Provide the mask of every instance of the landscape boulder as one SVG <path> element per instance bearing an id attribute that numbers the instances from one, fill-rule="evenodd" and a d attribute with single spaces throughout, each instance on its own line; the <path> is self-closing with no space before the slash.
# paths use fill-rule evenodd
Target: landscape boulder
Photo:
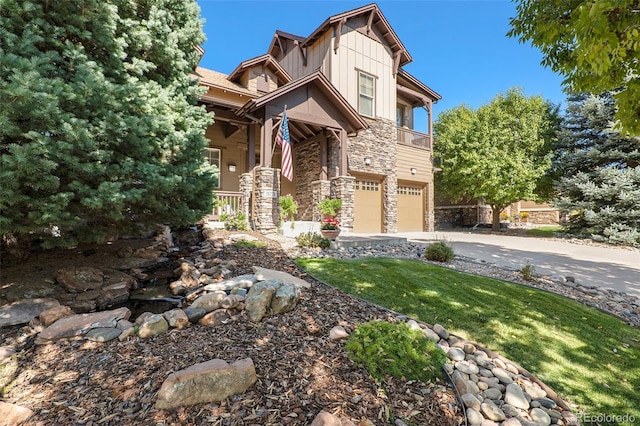
<path id="1" fill-rule="evenodd" d="M 65 317 L 69 316 L 74 315 L 74 313 L 69 306 L 60 305 L 48 309 L 42 312 L 39 316 L 40 321 L 45 328 L 52 324 L 59 319 Z"/>
<path id="2" fill-rule="evenodd" d="M 52 324 L 39 333 L 35 341 L 36 344 L 44 344 L 61 339 L 74 338 L 81 338 L 90 330 L 96 328 L 115 328 L 119 320 L 129 318 L 131 313 L 128 308 L 123 307 L 113 310 L 93 313 L 79 314 L 62 318 Z"/>
<path id="3" fill-rule="evenodd" d="M 153 314 L 146 319 L 140 326 L 138 332 L 138 336 L 142 338 L 150 338 L 166 332 L 168 331 L 169 325 L 162 314 Z"/>
<path id="4" fill-rule="evenodd" d="M 256 277 L 258 281 L 278 280 L 285 284 L 289 284 L 301 288 L 310 288 L 311 284 L 299 278 L 293 276 L 285 272 L 273 270 L 256 266 L 253 266 L 252 268 Z"/>
<path id="5" fill-rule="evenodd" d="M 170 374 L 159 389 L 156 409 L 169 409 L 203 403 L 223 401 L 230 396 L 243 393 L 258 380 L 253 362 L 249 357 L 230 364 L 220 359 L 215 359 L 194 365 L 186 369 Z"/>
<path id="6" fill-rule="evenodd" d="M 60 305 L 58 301 L 54 299 L 42 298 L 38 298 L 36 299 L 23 299 L 0 307 L 0 328 L 21 324 L 26 324 L 46 310 Z"/>
<path id="7" fill-rule="evenodd" d="M 1 401 L 0 400 L 0 425 L 19 425 L 25 422 L 34 414 L 32 410 L 21 406 Z"/>

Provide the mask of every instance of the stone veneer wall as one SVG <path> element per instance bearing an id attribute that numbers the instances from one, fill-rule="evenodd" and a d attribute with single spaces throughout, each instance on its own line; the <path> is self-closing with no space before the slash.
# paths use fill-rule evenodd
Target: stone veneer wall
<path id="1" fill-rule="evenodd" d="M 313 142 L 296 148 L 294 158 L 295 181 L 296 189 L 294 198 L 299 207 L 295 220 L 314 220 L 314 207 L 316 203 L 314 196 L 314 182 L 318 181 L 321 169 L 320 146 L 319 142 Z"/>
<path id="2" fill-rule="evenodd" d="M 321 201 L 326 198 L 330 197 L 331 193 L 330 185 L 331 185 L 330 181 L 326 180 L 318 180 L 313 182 L 312 181 L 313 195 L 313 205 L 314 207 Z M 313 216 L 311 220 L 321 222 L 322 216 L 319 210 L 313 208 Z"/>
<path id="3" fill-rule="evenodd" d="M 374 120 L 363 117 L 369 125 L 368 129 L 359 132 L 357 136 L 348 138 L 349 172 L 373 174 L 384 177 L 382 182 L 383 198 L 383 232 L 397 232 L 397 128 L 395 122 L 380 118 Z M 364 158 L 371 158 L 371 165 L 364 165 Z"/>
<path id="4" fill-rule="evenodd" d="M 349 233 L 353 231 L 354 215 L 354 205 L 355 177 L 347 176 L 340 176 L 330 179 L 330 198 L 340 198 L 342 201 L 342 206 L 337 215 L 337 219 L 341 222 L 340 227 L 345 233 Z"/>
<path id="5" fill-rule="evenodd" d="M 257 167 L 254 169 L 255 175 L 255 188 L 253 195 L 255 208 L 253 218 L 255 222 L 256 230 L 264 233 L 275 232 L 279 219 L 279 204 L 278 200 L 279 192 L 279 178 L 280 170 L 266 167 Z"/>
<path id="6" fill-rule="evenodd" d="M 245 173 L 240 175 L 239 187 L 239 191 L 243 194 L 242 205 L 242 211 L 245 215 L 248 221 L 251 221 L 250 212 L 251 214 L 251 205 L 253 186 L 253 172 Z"/>

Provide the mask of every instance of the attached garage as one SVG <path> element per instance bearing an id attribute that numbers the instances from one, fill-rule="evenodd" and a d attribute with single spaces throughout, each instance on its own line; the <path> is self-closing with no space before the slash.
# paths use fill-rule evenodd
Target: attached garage
<path id="1" fill-rule="evenodd" d="M 424 231 L 425 206 L 424 190 L 422 186 L 404 185 L 399 184 L 397 192 L 398 218 L 398 232 Z"/>
<path id="2" fill-rule="evenodd" d="M 383 215 L 382 192 L 383 187 L 381 181 L 370 178 L 357 178 L 355 182 L 354 203 L 354 225 L 353 232 L 358 233 L 371 233 L 382 232 L 382 219 Z"/>

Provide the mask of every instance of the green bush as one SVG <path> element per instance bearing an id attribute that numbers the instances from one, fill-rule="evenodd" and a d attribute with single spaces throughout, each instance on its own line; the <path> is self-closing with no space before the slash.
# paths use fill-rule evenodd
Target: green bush
<path id="1" fill-rule="evenodd" d="M 298 245 L 302 247 L 310 247 L 312 248 L 319 247 L 323 249 L 326 249 L 330 247 L 330 240 L 325 238 L 318 234 L 313 232 L 308 232 L 299 234 L 296 238 Z"/>
<path id="2" fill-rule="evenodd" d="M 427 260 L 441 262 L 448 262 L 454 260 L 454 252 L 452 248 L 444 242 L 436 242 L 429 245 L 425 250 L 424 256 Z"/>
<path id="3" fill-rule="evenodd" d="M 248 229 L 248 226 L 245 213 L 238 212 L 234 214 L 225 213 L 221 215 L 220 218 L 224 223 L 225 230 L 237 230 L 242 231 Z"/>
<path id="4" fill-rule="evenodd" d="M 533 281 L 536 277 L 535 266 L 534 266 L 530 264 L 526 264 L 520 271 L 521 274 L 523 279 L 527 281 Z"/>
<path id="5" fill-rule="evenodd" d="M 293 222 L 298 210 L 298 205 L 291 195 L 288 195 L 279 197 L 280 213 L 280 220 L 283 221 L 287 220 L 292 221 L 292 229 L 293 227 Z"/>
<path id="6" fill-rule="evenodd" d="M 376 320 L 357 326 L 355 331 L 348 339 L 345 348 L 350 359 L 362 366 L 375 378 L 379 380 L 388 375 L 399 379 L 427 381 L 434 381 L 442 378 L 442 370 L 447 358 L 444 352 L 432 341 L 426 338 L 423 333 L 417 330 L 413 330 L 405 323 L 392 323 Z"/>

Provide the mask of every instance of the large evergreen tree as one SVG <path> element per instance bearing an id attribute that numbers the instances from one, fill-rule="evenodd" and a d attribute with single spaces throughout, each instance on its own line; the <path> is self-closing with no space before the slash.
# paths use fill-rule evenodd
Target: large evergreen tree
<path id="1" fill-rule="evenodd" d="M 48 245 L 70 245 L 80 241 L 99 241 L 107 235 L 136 225 L 164 222 L 175 226 L 193 223 L 209 211 L 215 178 L 201 153 L 207 142 L 203 133 L 211 118 L 202 107 L 196 106 L 200 89 L 189 75 L 197 62 L 198 54 L 194 49 L 204 40 L 198 5 L 192 0 L 100 0 L 68 1 L 0 0 L 0 232 L 4 239 L 42 233 L 49 235 Z"/>
<path id="2" fill-rule="evenodd" d="M 478 200 L 482 199 L 493 209 L 493 230 L 499 230 L 499 213 L 511 203 L 524 199 L 535 199 L 539 179 L 544 176 L 550 165 L 550 145 L 555 134 L 558 122 L 557 108 L 539 96 L 527 97 L 519 90 L 513 89 L 497 96 L 488 104 L 475 111 L 463 105 L 443 112 L 434 125 L 435 137 L 434 154 L 441 159 L 442 172 L 437 175 L 438 190 L 456 201 L 464 198 Z"/>
<path id="3" fill-rule="evenodd" d="M 570 219 L 566 229 L 575 235 L 618 243 L 640 246 L 640 138 L 624 138 L 616 128 L 614 118 L 616 109 L 612 94 L 607 92 L 599 96 L 587 94 L 570 95 L 564 121 L 564 125 L 555 150 L 554 162 L 554 174 L 559 178 L 557 186 L 558 195 L 554 203 L 557 207 L 570 213 Z"/>

